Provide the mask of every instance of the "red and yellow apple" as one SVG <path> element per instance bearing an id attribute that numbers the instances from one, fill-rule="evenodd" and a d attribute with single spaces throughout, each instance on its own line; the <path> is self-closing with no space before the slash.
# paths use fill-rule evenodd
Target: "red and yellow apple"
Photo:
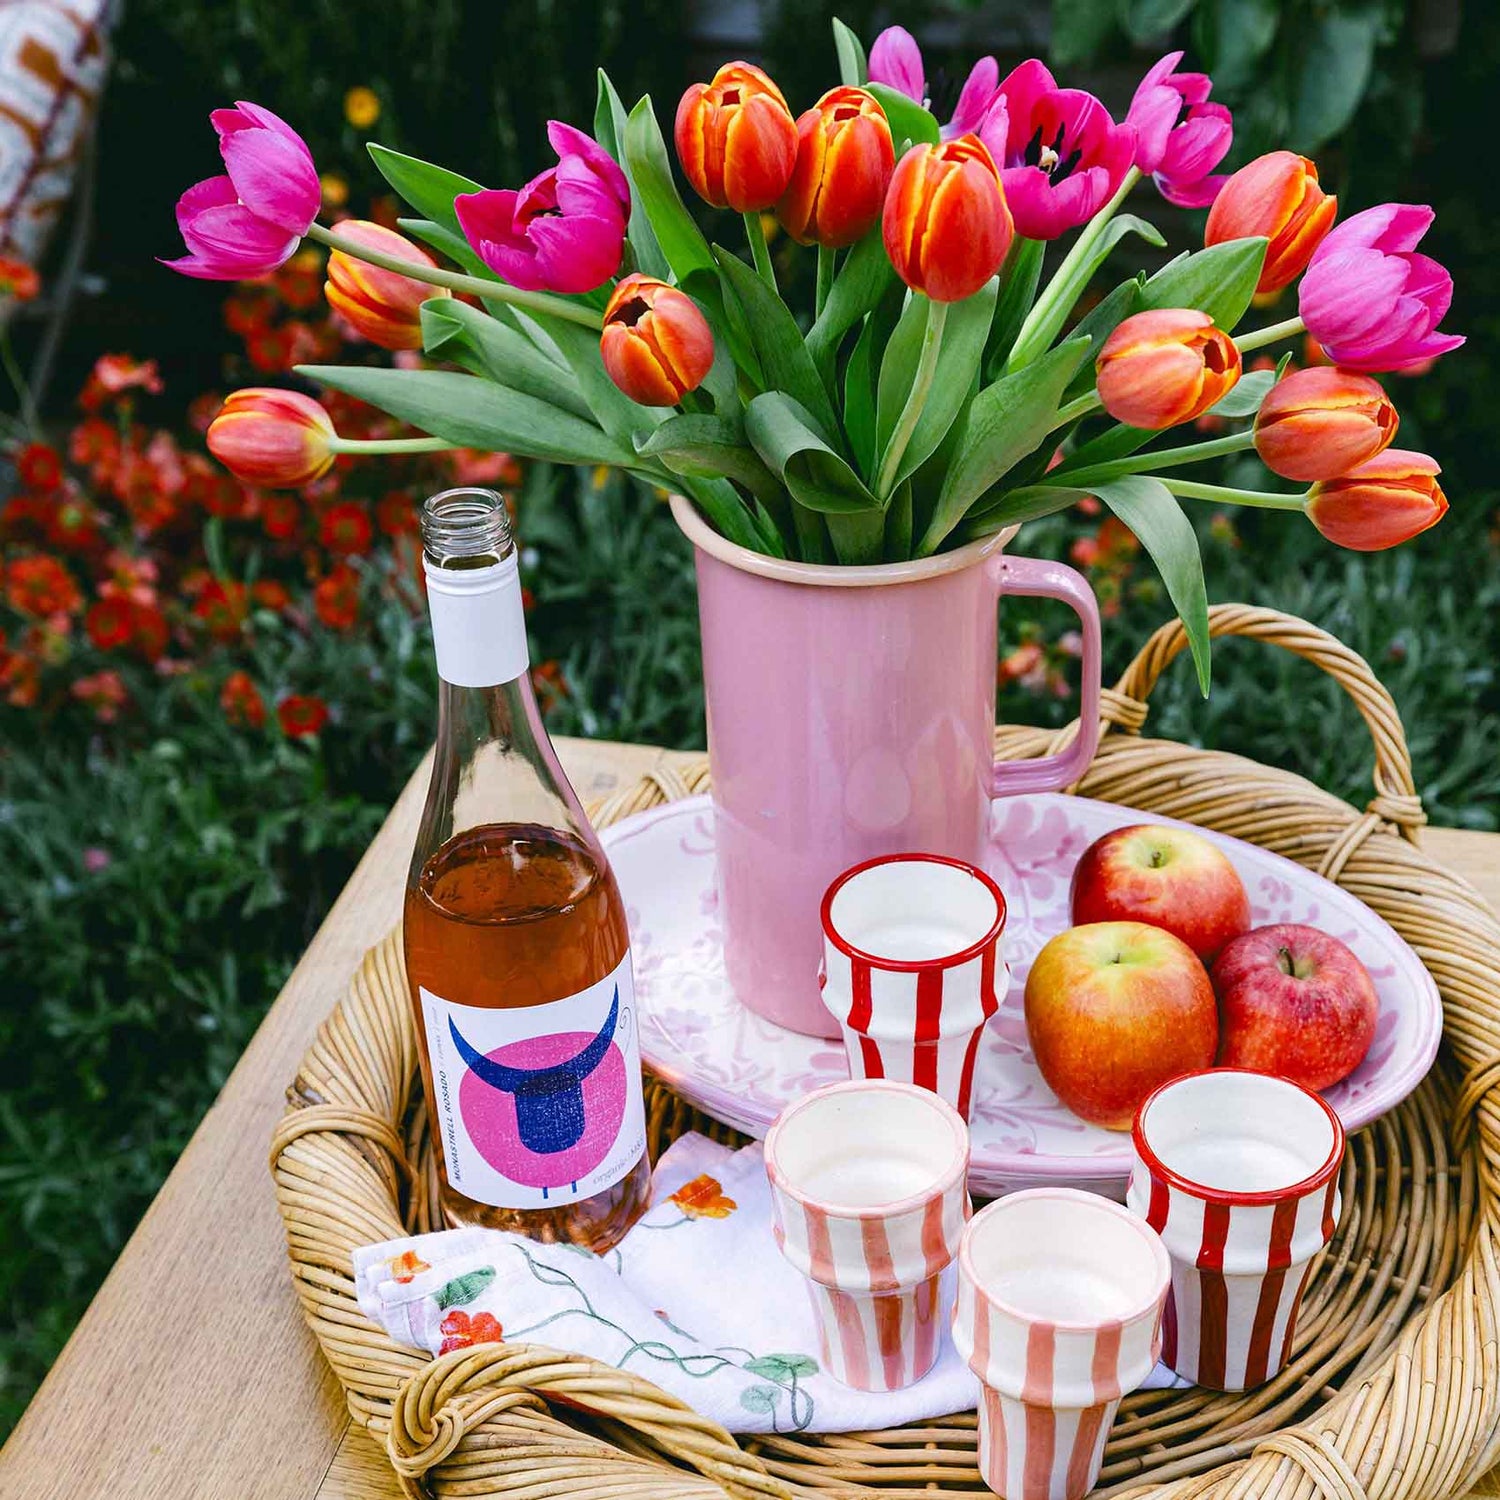
<path id="1" fill-rule="evenodd" d="M 1075 924 L 1137 920 L 1161 928 L 1180 938 L 1207 965 L 1227 942 L 1250 929 L 1250 907 L 1244 885 L 1230 860 L 1215 844 L 1186 828 L 1150 824 L 1126 826 L 1101 836 L 1084 853 L 1074 870 L 1071 889 L 1072 919 Z"/>
<path id="2" fill-rule="evenodd" d="M 1357 956 L 1340 940 L 1306 925 L 1284 924 L 1258 928 L 1228 943 L 1213 966 L 1212 977 L 1221 1006 L 1222 1032 L 1221 1065 L 1277 1075 L 1318 1091 L 1346 1078 L 1364 1058 L 1374 1038 L 1379 1007 L 1373 980 Z"/>
<path id="3" fill-rule="evenodd" d="M 1166 930 L 1140 922 L 1106 922 L 1074 927 L 1049 940 L 1032 965 L 1024 991 L 1025 1018 L 1033 1054 L 1045 1081 L 1067 1107 L 1086 1121 L 1113 1129 L 1129 1129 L 1138 1105 L 1160 1084 L 1176 1076 L 1212 1066 L 1219 1039 L 1218 1014 L 1208 972 L 1188 945 Z"/>

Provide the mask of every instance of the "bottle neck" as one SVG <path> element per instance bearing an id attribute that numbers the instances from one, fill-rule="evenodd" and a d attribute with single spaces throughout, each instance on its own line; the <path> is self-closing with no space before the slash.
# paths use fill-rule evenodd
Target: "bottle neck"
<path id="1" fill-rule="evenodd" d="M 423 560 L 439 677 L 446 689 L 489 688 L 514 683 L 529 695 L 529 658 L 517 556 L 513 550 L 507 557 L 476 567 L 438 567 L 427 554 Z"/>

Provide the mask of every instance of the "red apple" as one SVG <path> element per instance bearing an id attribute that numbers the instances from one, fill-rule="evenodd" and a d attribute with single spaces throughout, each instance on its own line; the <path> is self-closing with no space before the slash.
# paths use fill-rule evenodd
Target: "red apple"
<path id="1" fill-rule="evenodd" d="M 1317 1091 L 1346 1078 L 1363 1060 L 1374 1038 L 1379 1008 L 1375 986 L 1363 964 L 1342 941 L 1313 928 L 1295 923 L 1261 927 L 1228 943 L 1213 966 L 1212 978 L 1220 1001 L 1223 1033 L 1222 1065 L 1276 1075 Z"/>
<path id="2" fill-rule="evenodd" d="M 1137 922 L 1112 922 L 1074 927 L 1048 941 L 1030 970 L 1024 993 L 1025 1017 L 1032 1050 L 1043 1077 L 1064 1104 L 1085 1120 L 1112 1129 L 1129 1129 L 1138 1106 L 1161 1082 L 1212 1065 L 1220 1034 L 1212 985 L 1202 963 L 1186 944 L 1164 929 Z"/>
<path id="3" fill-rule="evenodd" d="M 1075 924 L 1134 920 L 1163 928 L 1180 938 L 1208 965 L 1227 941 L 1249 930 L 1250 906 L 1242 881 L 1228 858 L 1215 844 L 1186 828 L 1147 824 L 1127 826 L 1103 835 L 1085 851 L 1075 868 L 1071 886 L 1072 919 Z"/>

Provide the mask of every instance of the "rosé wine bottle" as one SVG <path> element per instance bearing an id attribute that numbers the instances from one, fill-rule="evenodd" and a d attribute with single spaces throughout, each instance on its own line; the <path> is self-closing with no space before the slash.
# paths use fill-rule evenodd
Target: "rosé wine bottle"
<path id="1" fill-rule="evenodd" d="M 618 1241 L 647 1205 L 650 1176 L 628 932 L 623 902 L 610 867 L 542 725 L 531 681 L 516 551 L 503 499 L 489 490 L 459 489 L 436 495 L 423 507 L 421 531 L 440 686 L 438 729 L 432 777 L 409 873 L 404 903 L 404 948 L 419 1041 L 420 1063 L 440 1171 L 442 1209 L 451 1224 L 480 1224 L 605 1251 Z"/>

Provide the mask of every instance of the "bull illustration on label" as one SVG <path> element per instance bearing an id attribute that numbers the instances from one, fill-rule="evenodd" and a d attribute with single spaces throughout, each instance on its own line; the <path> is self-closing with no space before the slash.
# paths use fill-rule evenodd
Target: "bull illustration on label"
<path id="1" fill-rule="evenodd" d="M 623 1120 L 627 1092 L 624 1059 L 615 1038 L 622 1019 L 618 985 L 608 1013 L 597 1033 L 568 1032 L 529 1038 L 483 1053 L 465 1038 L 450 1015 L 448 1030 L 467 1071 L 460 1087 L 460 1109 L 471 1140 L 489 1164 L 511 1180 L 546 1191 L 578 1182 L 601 1163 L 611 1149 Z"/>

